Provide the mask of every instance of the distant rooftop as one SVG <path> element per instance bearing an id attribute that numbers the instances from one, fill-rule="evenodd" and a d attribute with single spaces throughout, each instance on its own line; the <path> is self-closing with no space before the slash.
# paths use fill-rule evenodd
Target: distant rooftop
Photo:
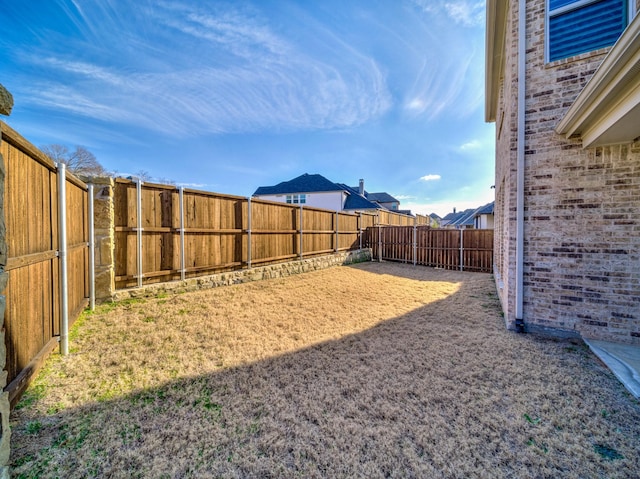
<path id="1" fill-rule="evenodd" d="M 344 190 L 336 184 L 330 181 L 321 175 L 317 174 L 308 174 L 306 173 L 289 181 L 285 181 L 273 186 L 260 186 L 254 193 L 254 195 L 264 195 L 281 194 L 302 193 L 339 191 Z"/>

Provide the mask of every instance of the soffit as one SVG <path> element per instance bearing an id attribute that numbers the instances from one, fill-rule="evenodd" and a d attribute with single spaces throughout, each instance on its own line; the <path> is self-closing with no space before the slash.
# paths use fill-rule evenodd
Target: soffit
<path id="1" fill-rule="evenodd" d="M 485 65 L 485 121 L 492 122 L 496 121 L 497 104 L 500 86 L 500 82 L 503 74 L 504 64 L 504 55 L 506 22 L 508 3 L 503 0 L 487 0 L 486 9 L 486 36 L 485 40 L 486 44 Z"/>

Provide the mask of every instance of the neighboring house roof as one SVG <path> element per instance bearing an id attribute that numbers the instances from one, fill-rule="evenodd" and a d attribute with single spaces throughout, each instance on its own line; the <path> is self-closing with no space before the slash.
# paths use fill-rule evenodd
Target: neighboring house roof
<path id="1" fill-rule="evenodd" d="M 351 187 L 345 184 L 339 183 L 334 183 L 321 175 L 317 174 L 308 174 L 307 173 L 288 181 L 282 182 L 274 186 L 262 186 L 256 189 L 253 196 L 264 195 L 274 195 L 321 192 L 345 192 L 347 195 L 343 209 L 348 210 L 359 210 L 370 209 L 377 210 L 386 208 L 377 202 L 399 202 L 389 194 L 385 193 L 376 193 L 370 194 L 365 191 L 365 197 L 359 195 L 359 187 Z M 378 199 L 374 200 L 369 197 L 373 194 L 375 198 L 382 198 L 383 200 Z"/>
<path id="2" fill-rule="evenodd" d="M 466 226 L 474 226 L 474 220 L 477 216 L 484 215 L 493 214 L 495 201 L 475 209 L 472 208 L 459 212 L 447 214 L 442 220 L 442 225 L 445 226 L 461 227 Z"/>
<path id="3" fill-rule="evenodd" d="M 582 138 L 583 147 L 601 146 L 631 142 L 640 135 L 640 99 L 637 93 L 640 86 L 640 76 L 638 72 L 640 68 L 640 15 L 637 15 L 618 40 L 559 123 L 555 131 L 567 138 L 579 134 Z"/>
<path id="4" fill-rule="evenodd" d="M 474 217 L 476 217 L 482 215 L 489 215 L 494 213 L 494 208 L 495 202 L 492 202 L 477 209 L 474 213 Z"/>
<path id="5" fill-rule="evenodd" d="M 399 201 L 389 194 L 385 192 L 373 193 L 369 193 L 365 192 L 365 197 L 371 201 L 382 203 L 390 203 L 395 202 L 399 203 Z"/>
<path id="6" fill-rule="evenodd" d="M 357 188 L 350 187 L 345 184 L 337 184 L 341 190 L 346 191 L 348 195 L 346 199 L 344 204 L 343 209 L 347 210 L 366 209 L 381 209 L 382 207 L 376 203 L 372 202 L 360 195 Z"/>
<path id="7" fill-rule="evenodd" d="M 263 195 L 284 194 L 301 193 L 322 192 L 341 191 L 345 189 L 330 181 L 321 175 L 317 174 L 308 174 L 307 173 L 288 181 L 282 182 L 274 186 L 260 186 L 254 193 L 254 195 Z"/>
<path id="8" fill-rule="evenodd" d="M 471 208 L 460 212 L 450 213 L 443 218 L 443 225 L 450 226 L 460 227 L 469 225 L 473 225 L 474 214 L 476 209 Z"/>

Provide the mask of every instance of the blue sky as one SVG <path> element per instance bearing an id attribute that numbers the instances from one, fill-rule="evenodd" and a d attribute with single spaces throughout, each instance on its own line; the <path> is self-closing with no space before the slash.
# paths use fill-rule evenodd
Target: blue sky
<path id="1" fill-rule="evenodd" d="M 484 123 L 484 1 L 464 0 L 294 0 L 212 1 L 178 0 L 6 0 L 0 10 L 0 82 L 15 96 L 12 116 L 3 119 L 38 147 L 54 143 L 86 146 L 108 170 L 124 176 L 143 170 L 156 178 L 166 178 L 188 187 L 248 196 L 258 187 L 276 184 L 304 173 L 320 173 L 332 181 L 355 185 L 363 177 L 367 191 L 386 191 L 401 200 L 401 207 L 425 214 L 479 206 L 493 200 L 494 162 L 494 125 Z"/>

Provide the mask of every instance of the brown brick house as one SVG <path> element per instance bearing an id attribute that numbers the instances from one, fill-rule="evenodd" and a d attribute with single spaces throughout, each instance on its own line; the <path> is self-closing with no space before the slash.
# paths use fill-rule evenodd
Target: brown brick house
<path id="1" fill-rule="evenodd" d="M 640 0 L 487 0 L 486 119 L 496 124 L 495 276 L 508 328 L 563 336 L 570 335 L 640 344 L 640 16 Z"/>

